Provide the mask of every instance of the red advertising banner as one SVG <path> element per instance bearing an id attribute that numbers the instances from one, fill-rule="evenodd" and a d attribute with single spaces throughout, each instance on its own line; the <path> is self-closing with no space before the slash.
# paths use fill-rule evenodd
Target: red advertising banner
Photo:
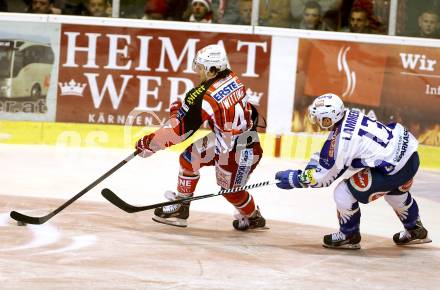
<path id="1" fill-rule="evenodd" d="M 267 98 L 271 44 L 271 37 L 252 35 L 152 29 L 88 26 L 83 25 L 63 24 L 61 31 L 61 42 L 58 95 L 56 121 L 65 122 L 124 124 L 133 109 L 153 111 L 162 121 L 168 118 L 168 105 L 179 97 L 184 97 L 186 92 L 198 83 L 198 78 L 192 69 L 192 62 L 197 50 L 209 44 L 217 43 L 224 46 L 232 69 L 246 86 L 253 102 L 257 103 L 261 114 L 266 115 L 267 107 Z M 130 123 L 137 125 L 159 125 L 151 118 L 137 118 Z"/>
<path id="2" fill-rule="evenodd" d="M 378 106 L 380 102 L 386 60 L 387 56 L 385 51 L 379 50 L 375 54 L 371 54 L 370 48 L 358 43 L 351 43 L 347 42 L 343 43 L 335 41 L 314 41 L 309 43 L 310 47 L 310 52 L 309 61 L 306 68 L 308 77 L 305 83 L 305 94 L 315 96 L 330 92 L 336 93 L 346 101 L 351 103 L 362 104 L 373 106 Z M 313 61 L 317 59 L 322 61 Z"/>
<path id="3" fill-rule="evenodd" d="M 385 122 L 400 122 L 406 126 L 418 137 L 420 142 L 431 145 L 440 145 L 440 62 L 440 50 L 436 48 L 410 46 L 354 43 L 339 41 L 313 40 L 301 39 L 299 47 L 296 89 L 292 127 L 292 131 L 313 131 L 312 126 L 305 121 L 308 105 L 312 102 L 314 97 L 324 93 L 331 92 L 338 94 L 349 108 L 357 108 L 374 117 Z"/>

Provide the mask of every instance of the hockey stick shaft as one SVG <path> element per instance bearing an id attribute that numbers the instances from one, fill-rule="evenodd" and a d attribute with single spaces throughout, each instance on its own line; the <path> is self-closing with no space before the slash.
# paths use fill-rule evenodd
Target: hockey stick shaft
<path id="1" fill-rule="evenodd" d="M 219 191 L 215 193 L 197 196 L 191 197 L 165 202 L 144 206 L 135 206 L 127 203 L 120 198 L 111 190 L 106 188 L 102 190 L 102 194 L 106 199 L 119 208 L 129 213 L 133 213 L 143 211 L 154 209 L 160 207 L 198 200 L 216 196 L 223 195 L 250 189 L 261 187 L 277 183 L 280 182 L 277 180 L 273 180 L 237 187 L 230 189 L 224 189 Z"/>
<path id="2" fill-rule="evenodd" d="M 85 188 L 78 193 L 63 204 L 59 207 L 50 213 L 45 216 L 40 217 L 36 217 L 28 216 L 18 212 L 14 211 L 10 212 L 10 217 L 17 221 L 29 224 L 42 224 L 44 223 L 60 212 L 82 196 L 93 188 L 98 184 L 108 177 L 127 163 L 137 155 L 140 153 L 135 151 L 104 174 Z"/>

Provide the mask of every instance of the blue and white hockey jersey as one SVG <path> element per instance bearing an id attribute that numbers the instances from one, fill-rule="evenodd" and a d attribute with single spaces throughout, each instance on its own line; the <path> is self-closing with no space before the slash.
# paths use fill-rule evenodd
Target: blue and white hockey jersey
<path id="1" fill-rule="evenodd" d="M 403 167 L 414 152 L 417 151 L 418 143 L 417 139 L 405 128 L 401 124 L 397 123 L 385 125 L 375 120 L 371 119 L 361 112 L 354 110 L 346 110 L 344 118 L 333 128 L 324 144 L 320 153 L 315 153 L 306 168 L 299 176 L 299 181 L 303 186 L 320 187 L 328 186 L 348 169 L 367 168 L 365 167 L 375 168 L 386 174 L 392 175 L 396 173 Z"/>

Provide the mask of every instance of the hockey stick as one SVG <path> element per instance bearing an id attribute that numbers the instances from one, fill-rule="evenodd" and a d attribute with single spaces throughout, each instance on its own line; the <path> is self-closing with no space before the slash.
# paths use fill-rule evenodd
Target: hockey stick
<path id="1" fill-rule="evenodd" d="M 38 224 L 36 225 L 42 224 L 46 222 L 61 211 L 78 199 L 97 185 L 124 165 L 136 156 L 140 152 L 136 151 L 120 162 L 115 166 L 88 186 L 81 191 L 59 207 L 50 213 L 44 216 L 38 217 L 29 216 L 15 211 L 10 212 L 10 217 L 15 220 L 22 223 L 29 224 Z"/>
<path id="2" fill-rule="evenodd" d="M 265 186 L 280 182 L 277 180 L 272 180 L 253 184 L 237 187 L 230 189 L 224 189 L 219 191 L 215 193 L 197 196 L 180 199 L 172 201 L 165 202 L 144 206 L 135 206 L 127 203 L 116 195 L 114 192 L 107 188 L 103 189 L 101 193 L 107 200 L 117 207 L 126 212 L 132 213 L 149 210 L 165 206 L 202 199 L 241 191 Z"/>

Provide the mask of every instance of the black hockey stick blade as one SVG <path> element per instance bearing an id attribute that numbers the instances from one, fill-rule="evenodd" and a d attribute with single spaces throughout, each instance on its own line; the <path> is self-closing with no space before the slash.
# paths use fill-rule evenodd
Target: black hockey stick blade
<path id="1" fill-rule="evenodd" d="M 104 174 L 92 183 L 78 193 L 56 209 L 50 213 L 44 216 L 38 217 L 29 216 L 15 211 L 11 211 L 10 216 L 14 220 L 28 224 L 34 224 L 38 225 L 42 224 L 46 222 L 61 211 L 78 199 L 97 185 L 124 165 L 129 161 L 139 154 L 139 152 L 135 151 Z"/>
<path id="2" fill-rule="evenodd" d="M 104 188 L 101 192 L 104 198 L 105 198 L 111 203 L 122 210 L 129 213 L 133 213 L 143 211 L 154 209 L 158 207 L 176 204 L 180 203 L 186 199 L 177 200 L 159 203 L 146 206 L 135 206 L 127 203 L 119 197 L 111 190 L 107 188 Z"/>
<path id="3" fill-rule="evenodd" d="M 19 222 L 22 222 L 28 224 L 35 224 L 37 225 L 45 223 L 47 220 L 51 218 L 50 214 L 42 217 L 34 217 L 25 215 L 21 213 L 15 211 L 11 211 L 10 216 L 13 219 Z"/>
<path id="4" fill-rule="evenodd" d="M 143 211 L 154 209 L 160 207 L 187 202 L 216 196 L 223 195 L 240 191 L 260 187 L 265 186 L 279 182 L 277 179 L 272 181 L 267 181 L 243 186 L 230 189 L 221 190 L 215 193 L 197 196 L 180 199 L 171 201 L 158 203 L 145 206 L 135 206 L 127 203 L 115 194 L 114 192 L 107 188 L 103 189 L 101 192 L 104 198 L 105 198 L 114 205 L 124 211 L 129 213 L 133 213 Z"/>
<path id="5" fill-rule="evenodd" d="M 137 211 L 137 207 L 129 204 L 124 201 L 115 194 L 114 192 L 107 188 L 104 188 L 101 192 L 102 196 L 108 200 L 108 201 L 122 210 L 123 210 L 129 213 L 133 213 Z"/>

